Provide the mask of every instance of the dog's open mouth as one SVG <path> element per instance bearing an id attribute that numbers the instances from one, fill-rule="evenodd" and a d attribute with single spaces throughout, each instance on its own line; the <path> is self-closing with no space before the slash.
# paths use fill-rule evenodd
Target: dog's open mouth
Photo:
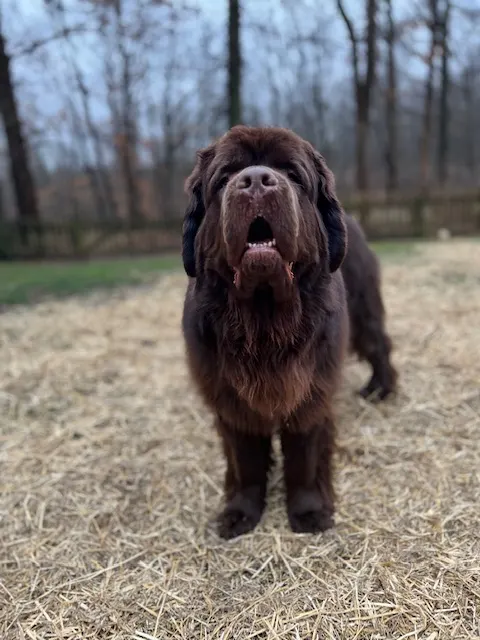
<path id="1" fill-rule="evenodd" d="M 279 284 L 286 276 L 288 283 L 293 281 L 292 263 L 284 260 L 277 246 L 272 227 L 265 218 L 258 216 L 249 226 L 244 252 L 239 266 L 234 271 L 234 283 L 237 288 L 244 286 L 251 291 L 257 284 Z"/>
<path id="2" fill-rule="evenodd" d="M 249 228 L 246 245 L 246 251 L 255 250 L 270 249 L 276 247 L 276 243 L 271 226 L 263 217 L 257 217 L 251 224 Z"/>

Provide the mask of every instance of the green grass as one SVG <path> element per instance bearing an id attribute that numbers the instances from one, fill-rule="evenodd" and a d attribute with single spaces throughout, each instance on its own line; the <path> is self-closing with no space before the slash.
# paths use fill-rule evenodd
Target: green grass
<path id="1" fill-rule="evenodd" d="M 182 268 L 180 258 L 176 256 L 99 259 L 82 262 L 51 262 L 47 263 L 23 262 L 0 263 L 0 306 L 32 303 L 49 297 L 62 298 L 70 295 L 86 293 L 93 290 L 113 288 L 120 285 L 132 285 L 150 282 L 160 273 Z M 405 241 L 390 241 L 386 242 L 374 242 L 370 245 L 381 259 L 402 259 L 415 253 L 416 243 Z"/>
<path id="2" fill-rule="evenodd" d="M 370 246 L 381 260 L 388 259 L 388 260 L 393 259 L 395 260 L 413 256 L 417 251 L 420 243 L 426 241 L 395 240 L 393 241 L 375 241 L 370 243 Z"/>
<path id="3" fill-rule="evenodd" d="M 181 267 L 180 259 L 176 256 L 103 259 L 81 262 L 35 263 L 24 262 L 0 263 L 0 305 L 26 304 L 50 297 L 58 298 L 76 294 L 81 294 L 92 290 L 112 288 L 121 285 L 140 284 L 152 281 L 160 273 Z"/>

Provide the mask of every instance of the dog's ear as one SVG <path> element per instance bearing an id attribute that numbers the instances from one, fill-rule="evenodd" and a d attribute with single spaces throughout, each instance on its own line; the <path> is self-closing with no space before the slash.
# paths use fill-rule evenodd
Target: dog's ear
<path id="1" fill-rule="evenodd" d="M 312 147 L 313 159 L 317 176 L 317 208 L 322 219 L 328 238 L 329 261 L 330 273 L 336 271 L 341 265 L 346 254 L 347 246 L 347 234 L 344 211 L 336 195 L 334 175 L 328 167 L 323 156 Z"/>
<path id="2" fill-rule="evenodd" d="M 203 186 L 205 172 L 214 155 L 214 146 L 212 145 L 197 152 L 197 158 L 195 166 L 191 174 L 187 179 L 185 183 L 185 191 L 188 197 L 188 203 L 185 212 L 183 222 L 182 251 L 182 256 L 184 268 L 188 276 L 193 278 L 196 277 L 196 265 L 195 240 L 202 221 L 205 215 L 205 207 L 203 191 Z"/>

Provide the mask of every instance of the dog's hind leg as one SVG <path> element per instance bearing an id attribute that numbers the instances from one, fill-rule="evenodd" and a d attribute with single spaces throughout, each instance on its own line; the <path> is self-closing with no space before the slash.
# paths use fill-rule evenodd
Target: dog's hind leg
<path id="1" fill-rule="evenodd" d="M 374 400 L 383 400 L 395 391 L 398 375 L 391 362 L 392 342 L 385 329 L 384 314 L 379 315 L 370 313 L 369 305 L 365 304 L 362 309 L 362 313 L 351 319 L 351 340 L 353 349 L 362 360 L 366 360 L 371 365 L 372 373 L 369 381 L 359 392 L 362 397 Z M 376 309 L 378 310 L 378 302 L 382 301 L 378 299 Z"/>

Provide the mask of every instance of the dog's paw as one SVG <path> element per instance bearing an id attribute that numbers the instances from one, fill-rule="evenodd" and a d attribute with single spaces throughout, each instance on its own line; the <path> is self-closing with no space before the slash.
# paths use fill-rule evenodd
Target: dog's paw
<path id="1" fill-rule="evenodd" d="M 331 528 L 334 526 L 334 520 L 332 511 L 322 510 L 312 510 L 309 511 L 294 513 L 289 516 L 290 525 L 293 532 L 298 533 L 311 533 L 313 534 L 322 532 Z"/>
<path id="2" fill-rule="evenodd" d="M 296 533 L 317 533 L 322 532 L 334 526 L 334 511 L 332 505 L 326 505 L 319 494 L 312 492 L 305 492 L 291 501 L 288 510 L 288 517 L 292 531 Z"/>
<path id="3" fill-rule="evenodd" d="M 245 534 L 253 530 L 259 522 L 260 518 L 246 513 L 240 509 L 231 509 L 227 508 L 221 514 L 218 521 L 218 534 L 224 539 L 231 539 Z"/>
<path id="4" fill-rule="evenodd" d="M 247 533 L 253 530 L 261 519 L 263 508 L 263 504 L 258 504 L 238 493 L 228 504 L 218 518 L 218 532 L 220 536 L 225 539 L 231 539 Z"/>
<path id="5" fill-rule="evenodd" d="M 395 387 L 388 385 L 384 385 L 373 380 L 372 380 L 358 391 L 358 395 L 364 399 L 374 403 L 382 401 L 386 399 L 390 396 L 395 392 Z"/>

